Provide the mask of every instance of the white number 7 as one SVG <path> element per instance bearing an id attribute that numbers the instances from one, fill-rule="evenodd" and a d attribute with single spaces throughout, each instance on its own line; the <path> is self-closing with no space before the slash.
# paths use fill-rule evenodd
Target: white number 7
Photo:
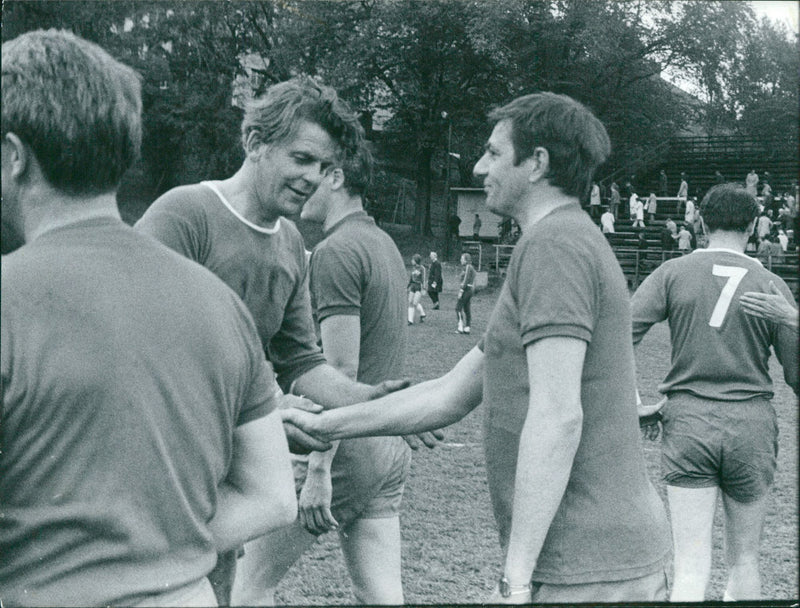
<path id="1" fill-rule="evenodd" d="M 738 286 L 748 271 L 746 268 L 720 265 L 715 264 L 712 269 L 713 276 L 729 277 L 721 292 L 708 324 L 712 327 L 716 328 L 721 327 L 735 292 Z"/>

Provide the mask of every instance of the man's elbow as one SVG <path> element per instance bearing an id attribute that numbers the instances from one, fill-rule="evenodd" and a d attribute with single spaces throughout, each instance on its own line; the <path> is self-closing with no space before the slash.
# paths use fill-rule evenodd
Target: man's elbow
<path id="1" fill-rule="evenodd" d="M 577 408 L 571 408 L 560 416 L 554 421 L 556 426 L 554 435 L 558 436 L 564 447 L 577 448 L 581 438 L 583 423 L 583 410 L 578 406 Z"/>
<path id="2" fill-rule="evenodd" d="M 261 502 L 263 510 L 262 512 L 266 525 L 265 532 L 290 525 L 296 520 L 298 511 L 297 500 L 294 489 L 293 484 L 277 488 L 276 487 L 270 488 L 270 494 L 269 498 Z"/>

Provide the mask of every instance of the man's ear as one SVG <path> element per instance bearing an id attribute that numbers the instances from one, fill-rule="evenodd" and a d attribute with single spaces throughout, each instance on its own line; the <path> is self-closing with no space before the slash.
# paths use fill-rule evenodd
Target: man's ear
<path id="1" fill-rule="evenodd" d="M 529 176 L 529 182 L 534 183 L 546 177 L 549 171 L 549 153 L 547 149 L 542 147 L 536 147 L 534 150 L 532 155 L 525 161 L 528 165 L 530 171 Z"/>
<path id="2" fill-rule="evenodd" d="M 260 158 L 267 146 L 261 139 L 261 134 L 253 129 L 248 135 L 245 142 L 245 151 L 247 158 L 254 161 Z"/>
<path id="3" fill-rule="evenodd" d="M 331 190 L 336 191 L 343 187 L 345 182 L 345 177 L 342 169 L 337 167 L 331 170 L 329 177 Z"/>
<path id="4" fill-rule="evenodd" d="M 2 147 L 2 154 L 3 174 L 4 178 L 20 179 L 27 173 L 30 167 L 31 157 L 31 152 L 18 136 L 12 132 L 8 132 L 3 136 Z"/>

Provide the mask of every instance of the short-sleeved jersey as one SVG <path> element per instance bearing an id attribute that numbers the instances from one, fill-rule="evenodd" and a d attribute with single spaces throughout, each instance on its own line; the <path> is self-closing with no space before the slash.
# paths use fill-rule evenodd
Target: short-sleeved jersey
<path id="1" fill-rule="evenodd" d="M 398 377 L 402 374 L 407 333 L 406 326 L 405 269 L 401 254 L 389 235 L 375 225 L 374 220 L 364 212 L 357 212 L 347 216 L 330 228 L 325 237 L 315 248 L 311 258 L 310 284 L 315 313 L 319 322 L 336 315 L 358 316 L 360 321 L 360 354 L 357 380 L 369 384 L 376 384 L 384 380 Z"/>
<path id="2" fill-rule="evenodd" d="M 739 297 L 749 291 L 769 293 L 769 282 L 773 281 L 788 299 L 792 298 L 790 290 L 782 279 L 764 268 L 758 261 L 740 252 L 724 249 L 700 249 L 684 257 L 668 261 L 657 268 L 639 287 L 632 299 L 633 340 L 638 343 L 652 325 L 664 320 L 669 320 L 672 347 L 671 368 L 659 389 L 662 393 L 685 392 L 708 399 L 738 401 L 758 396 L 773 397 L 773 387 L 768 368 L 771 345 L 783 367 L 786 381 L 797 393 L 798 383 L 798 354 L 797 331 L 747 314 L 740 308 Z"/>
<path id="3" fill-rule="evenodd" d="M 310 285 L 315 313 L 320 323 L 337 315 L 358 316 L 360 329 L 360 341 L 357 380 L 371 384 L 402 376 L 407 337 L 406 320 L 406 274 L 402 256 L 391 238 L 363 211 L 348 215 L 328 230 L 323 241 L 316 246 L 311 257 Z M 340 525 L 346 526 L 360 516 L 401 466 L 410 449 L 401 437 L 364 437 L 341 441 L 331 466 L 333 489 L 332 511 Z"/>
<path id="4" fill-rule="evenodd" d="M 246 304 L 254 319 L 268 358 L 272 364 L 283 388 L 287 391 L 292 382 L 314 367 L 326 362 L 317 344 L 308 289 L 307 264 L 303 239 L 292 222 L 282 217 L 271 230 L 253 224 L 236 212 L 212 181 L 171 189 L 154 202 L 135 227 L 209 269 L 231 287 Z"/>
<path id="5" fill-rule="evenodd" d="M 484 342 L 485 363 L 483 400 L 487 407 L 484 431 L 490 493 L 503 547 L 507 546 L 510 531 L 520 434 L 528 414 L 530 390 L 526 346 L 548 337 L 570 337 L 587 342 L 587 348 L 581 379 L 582 432 L 567 487 L 546 537 L 532 580 L 559 585 L 630 579 L 662 570 L 671 545 L 665 509 L 648 477 L 642 449 L 636 409 L 633 349 L 630 331 L 630 309 L 626 282 L 609 244 L 578 203 L 558 208 L 540 220 L 517 244 L 509 264 L 507 277 L 490 320 Z"/>
<path id="6" fill-rule="evenodd" d="M 217 489 L 230 467 L 234 428 L 274 410 L 274 378 L 268 368 L 251 317 L 237 296 L 213 274 L 115 219 L 95 219 L 51 230 L 2 260 L 2 407 L 0 478 L 0 595 L 8 605 L 101 605 L 146 602 L 148 597 L 201 580 L 216 563 L 216 551 L 208 524 L 216 511 Z"/>

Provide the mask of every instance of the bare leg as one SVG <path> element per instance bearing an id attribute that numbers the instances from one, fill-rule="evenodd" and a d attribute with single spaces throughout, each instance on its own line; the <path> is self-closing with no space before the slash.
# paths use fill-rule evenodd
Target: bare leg
<path id="1" fill-rule="evenodd" d="M 404 604 L 401 577 L 401 539 L 399 521 L 399 515 L 391 518 L 371 519 L 358 519 L 339 532 L 341 545 L 353 585 L 356 603 L 361 604 L 386 604 L 395 605 Z"/>
<path id="2" fill-rule="evenodd" d="M 667 494 L 671 517 L 674 550 L 675 570 L 674 582 L 670 601 L 703 601 L 710 576 L 711 564 L 713 520 L 718 492 L 718 487 L 696 488 L 685 488 L 667 485 Z"/>
<path id="3" fill-rule="evenodd" d="M 753 502 L 740 503 L 723 493 L 723 502 L 725 514 L 726 546 L 726 556 L 729 573 L 726 596 L 733 600 L 754 600 L 761 599 L 761 583 L 758 564 L 758 557 L 762 531 L 766 512 L 767 495 Z"/>
<path id="4" fill-rule="evenodd" d="M 258 538 L 245 544 L 245 554 L 238 561 L 231 597 L 231 606 L 273 606 L 275 589 L 288 570 L 303 553 L 314 544 L 317 537 L 309 533 L 296 520 L 294 524 Z"/>

